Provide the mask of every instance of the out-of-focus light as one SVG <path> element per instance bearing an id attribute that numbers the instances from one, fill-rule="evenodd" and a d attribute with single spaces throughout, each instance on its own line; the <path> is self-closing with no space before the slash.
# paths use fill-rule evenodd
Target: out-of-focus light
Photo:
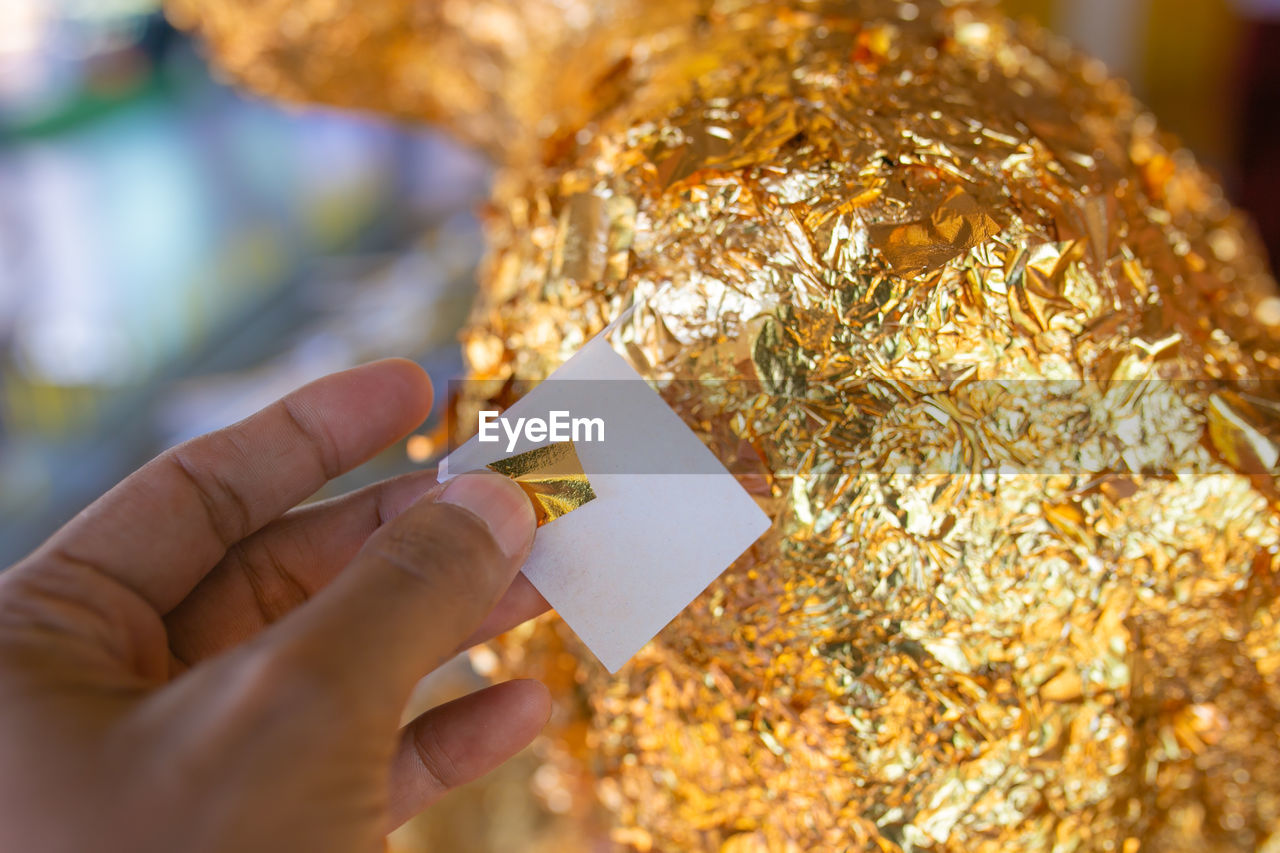
<path id="1" fill-rule="evenodd" d="M 435 443 L 429 436 L 420 434 L 411 435 L 406 444 L 406 452 L 409 459 L 415 463 L 423 463 L 430 459 L 435 451 Z"/>
<path id="2" fill-rule="evenodd" d="M 477 675 L 484 677 L 490 677 L 496 674 L 500 663 L 497 655 L 491 648 L 482 644 L 471 648 L 468 653 L 470 665 Z"/>
<path id="3" fill-rule="evenodd" d="M 0 5 L 0 107 L 29 100 L 39 93 L 55 85 L 48 62 L 43 60 L 40 53 L 41 47 L 50 41 L 51 25 L 51 11 L 43 0 L 4 0 Z"/>
<path id="4" fill-rule="evenodd" d="M 143 36 L 149 17 L 159 10 L 160 0 L 0 0 L 0 112 L 10 120 L 36 121 L 56 112 L 65 102 L 73 99 L 80 88 L 95 73 L 90 64 L 100 57 L 114 55 L 133 48 Z"/>
<path id="5" fill-rule="evenodd" d="M 0 58 L 15 54 L 23 54 L 35 51 L 45 40 L 51 17 L 51 10 L 48 3 L 41 0 L 5 0 L 0 6 Z"/>
<path id="6" fill-rule="evenodd" d="M 49 50 L 64 50 L 71 46 L 64 43 L 70 41 L 94 41 L 103 29 L 132 26 L 161 7 L 159 0 L 51 0 L 4 0 L 0 5 L 0 55 L 31 54 Z"/>
<path id="7" fill-rule="evenodd" d="M 121 384 L 130 376 L 132 366 L 129 342 L 114 330 L 103 328 L 96 317 L 70 313 L 51 318 L 47 322 L 28 325 L 18 330 L 16 348 L 19 359 L 28 374 L 65 386 Z"/>

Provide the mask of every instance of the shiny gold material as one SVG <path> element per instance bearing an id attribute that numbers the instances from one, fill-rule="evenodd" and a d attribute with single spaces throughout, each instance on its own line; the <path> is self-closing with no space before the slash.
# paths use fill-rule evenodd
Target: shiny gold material
<path id="1" fill-rule="evenodd" d="M 557 773 L 587 757 L 621 840 L 642 850 L 1223 851 L 1280 849 L 1280 531 L 1273 466 L 1280 300 L 1251 233 L 1205 173 L 1101 67 L 1040 30 L 1010 23 L 986 4 L 961 0 L 707 0 L 700 2 L 549 0 L 182 0 L 174 6 L 206 32 L 226 67 L 262 90 L 440 120 L 503 159 L 486 225 L 491 247 L 465 348 L 473 371 L 501 405 L 519 381 L 543 378 L 630 303 L 640 306 L 617 334 L 624 351 L 723 460 L 758 488 L 775 527 L 615 678 L 588 663 L 576 674 L 582 730 L 569 725 Z M 505 650 L 508 667 L 569 683 L 550 628 L 526 628 Z M 1136 434 L 1168 467 L 1158 477 L 1139 454 L 1101 465 L 1111 437 Z M 1104 418 L 1081 417 L 1082 400 L 1053 392 L 1058 379 L 1114 395 Z M 995 389 L 1012 378 L 1044 391 L 1005 406 Z M 1115 388 L 1152 386 L 1178 391 L 1126 398 Z M 493 401 L 460 400 L 460 424 Z M 968 473 L 948 473 L 935 463 L 955 459 Z"/>
<path id="2" fill-rule="evenodd" d="M 584 471 L 572 441 L 554 443 L 490 463 L 486 467 L 512 479 L 523 489 L 533 503 L 539 527 L 554 520 L 595 499 L 596 495 Z"/>

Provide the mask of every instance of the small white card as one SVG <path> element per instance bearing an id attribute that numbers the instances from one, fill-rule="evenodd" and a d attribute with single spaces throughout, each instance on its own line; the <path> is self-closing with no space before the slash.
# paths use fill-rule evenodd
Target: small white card
<path id="1" fill-rule="evenodd" d="M 593 339 L 548 378 L 503 414 L 503 430 L 491 423 L 487 434 L 500 440 L 481 442 L 476 435 L 440 462 L 440 481 L 549 443 L 557 437 L 534 432 L 534 440 L 512 428 L 522 418 L 558 422 L 563 435 L 572 435 L 574 419 L 581 423 L 574 447 L 597 498 L 539 528 L 523 573 L 611 673 L 619 669 L 770 527 L 770 519 L 709 450 L 601 335 Z"/>

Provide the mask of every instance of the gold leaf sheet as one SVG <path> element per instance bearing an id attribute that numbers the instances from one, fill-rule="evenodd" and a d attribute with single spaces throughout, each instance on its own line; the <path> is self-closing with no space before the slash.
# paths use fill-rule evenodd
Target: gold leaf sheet
<path id="1" fill-rule="evenodd" d="M 596 495 L 584 471 L 572 441 L 554 443 L 490 463 L 487 467 L 514 480 L 530 498 L 534 506 L 539 527 L 554 520 L 595 499 Z"/>

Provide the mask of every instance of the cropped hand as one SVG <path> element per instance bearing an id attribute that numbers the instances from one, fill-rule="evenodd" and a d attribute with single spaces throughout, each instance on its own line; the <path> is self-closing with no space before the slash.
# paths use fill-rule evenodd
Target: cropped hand
<path id="1" fill-rule="evenodd" d="M 518 486 L 491 472 L 466 474 L 440 486 L 429 473 L 407 475 L 322 503 L 294 507 L 329 480 L 359 464 L 414 429 L 430 409 L 430 383 L 411 362 L 390 359 L 318 380 L 234 426 L 188 442 L 161 455 L 86 509 L 30 556 L 0 577 L 0 851 L 164 853 L 179 851 L 381 851 L 385 834 L 449 789 L 483 774 L 524 747 L 543 726 L 551 709 L 545 687 L 531 680 L 503 683 L 426 712 L 402 728 L 399 719 L 417 680 L 464 648 L 541 612 L 547 605 L 518 573 L 536 528 L 533 509 Z"/>

